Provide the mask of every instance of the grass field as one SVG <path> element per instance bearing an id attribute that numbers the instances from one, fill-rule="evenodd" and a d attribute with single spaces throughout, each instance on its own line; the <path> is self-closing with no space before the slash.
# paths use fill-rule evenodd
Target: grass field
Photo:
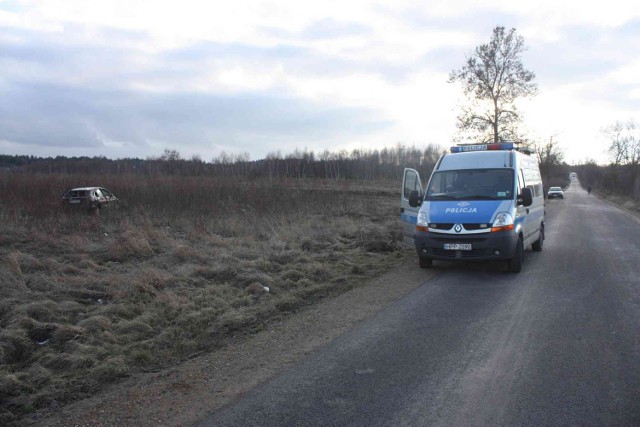
<path id="1" fill-rule="evenodd" d="M 402 262 L 411 252 L 401 249 L 401 235 L 398 220 L 399 183 L 303 181 L 262 182 L 212 178 L 116 176 L 27 175 L 6 173 L 0 179 L 0 425 L 18 422 L 20 417 L 42 407 L 54 407 L 96 393 L 103 386 L 137 372 L 160 370 L 198 353 L 223 345 L 231 335 L 255 333 L 269 322 L 325 297 L 350 289 Z M 83 212 L 65 213 L 58 202 L 62 192 L 72 186 L 103 185 L 123 200 L 118 209 L 105 210 L 97 217 Z"/>

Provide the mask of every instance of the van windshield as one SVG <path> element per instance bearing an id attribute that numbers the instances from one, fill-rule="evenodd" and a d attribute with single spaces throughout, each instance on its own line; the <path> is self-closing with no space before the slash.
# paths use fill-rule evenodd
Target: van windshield
<path id="1" fill-rule="evenodd" d="M 434 201 L 443 200 L 506 200 L 513 199 L 514 183 L 514 172 L 510 169 L 468 169 L 464 170 L 439 171 L 434 173 L 430 180 L 425 199 Z"/>

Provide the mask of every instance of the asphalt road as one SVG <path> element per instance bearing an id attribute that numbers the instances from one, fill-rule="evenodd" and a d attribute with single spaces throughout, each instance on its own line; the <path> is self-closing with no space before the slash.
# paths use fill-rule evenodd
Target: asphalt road
<path id="1" fill-rule="evenodd" d="M 505 273 L 505 265 L 485 264 L 454 265 L 436 262 L 438 274 L 413 292 L 353 329 L 289 370 L 203 421 L 200 425 L 323 425 L 538 425 L 640 425 L 640 220 L 588 194 L 574 185 L 563 200 L 547 201 L 547 236 L 542 253 L 526 251 L 523 271 L 519 274 Z"/>

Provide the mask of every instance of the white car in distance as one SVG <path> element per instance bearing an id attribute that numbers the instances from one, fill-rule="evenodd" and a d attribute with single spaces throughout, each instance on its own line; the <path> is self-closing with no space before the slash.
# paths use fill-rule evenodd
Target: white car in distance
<path id="1" fill-rule="evenodd" d="M 550 187 L 548 191 L 547 196 L 548 199 L 557 198 L 563 199 L 564 195 L 563 191 L 561 187 Z"/>

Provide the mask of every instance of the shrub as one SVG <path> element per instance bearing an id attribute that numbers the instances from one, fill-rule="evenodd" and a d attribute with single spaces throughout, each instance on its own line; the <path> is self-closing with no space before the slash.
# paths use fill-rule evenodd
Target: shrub
<path id="1" fill-rule="evenodd" d="M 37 346 L 31 338 L 27 335 L 27 331 L 23 329 L 17 329 L 13 328 L 0 331 L 0 365 L 8 365 L 27 360 Z"/>
<path id="2" fill-rule="evenodd" d="M 129 367 L 124 357 L 122 356 L 112 356 L 97 364 L 90 374 L 97 383 L 107 383 L 116 381 L 116 380 L 129 374 Z"/>

